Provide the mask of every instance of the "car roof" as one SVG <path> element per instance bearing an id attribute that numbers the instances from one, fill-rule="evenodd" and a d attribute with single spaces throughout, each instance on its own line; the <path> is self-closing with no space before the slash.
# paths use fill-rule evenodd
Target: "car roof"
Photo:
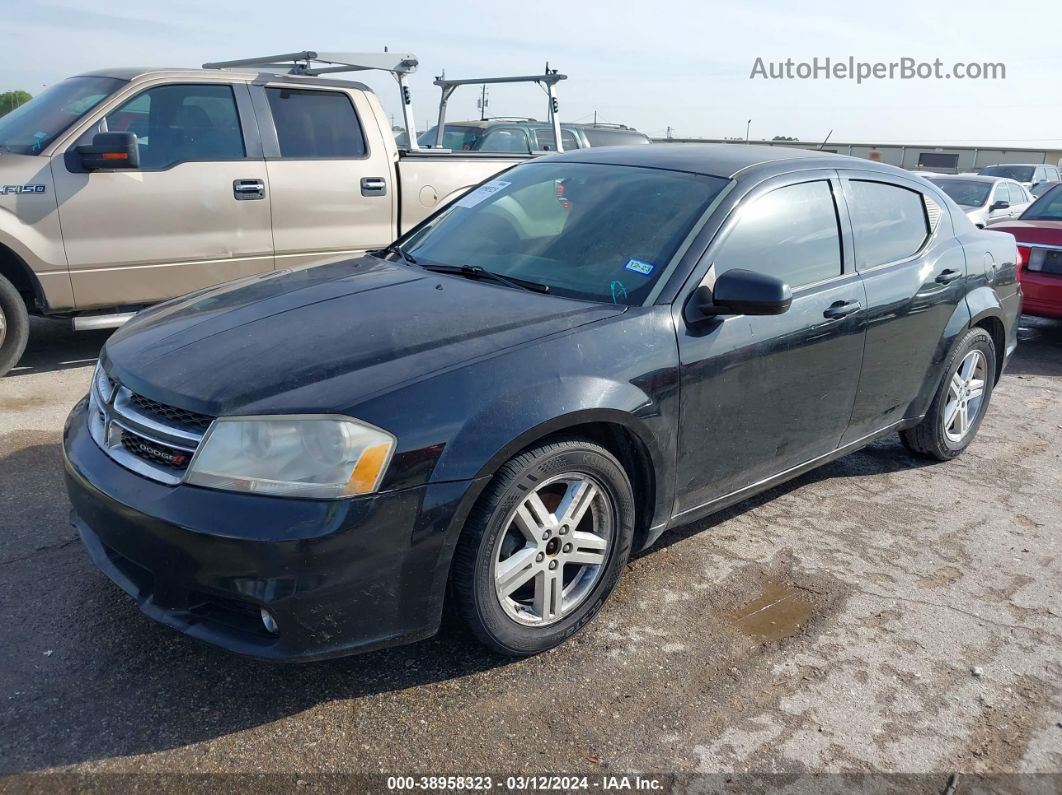
<path id="1" fill-rule="evenodd" d="M 802 168 L 855 168 L 911 177 L 910 173 L 905 170 L 863 159 L 814 150 L 742 144 L 657 143 L 650 146 L 640 145 L 587 148 L 551 156 L 547 159 L 598 164 L 635 166 L 680 171 L 726 178 L 736 177 L 740 173 L 762 165 L 767 170 L 782 172 L 792 165 Z"/>
<path id="2" fill-rule="evenodd" d="M 1041 163 L 998 163 L 994 164 L 989 164 L 982 167 L 982 171 L 985 168 L 1004 167 L 1008 166 L 1023 167 L 1033 167 L 1033 168 L 1045 166 L 1050 166 L 1049 164 Z"/>
<path id="3" fill-rule="evenodd" d="M 940 179 L 968 181 L 989 183 L 1003 181 L 1014 181 L 1010 178 L 990 175 L 961 174 L 951 175 L 935 174 L 937 175 L 927 176 L 924 178 L 934 181 Z"/>

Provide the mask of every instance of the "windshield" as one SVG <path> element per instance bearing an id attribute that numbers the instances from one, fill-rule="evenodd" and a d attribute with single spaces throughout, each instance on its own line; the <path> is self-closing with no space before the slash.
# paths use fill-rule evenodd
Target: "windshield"
<path id="1" fill-rule="evenodd" d="M 1034 171 L 1034 166 L 1016 166 L 996 165 L 982 168 L 979 173 L 980 175 L 1001 177 L 1014 180 L 1020 182 L 1031 182 Z"/>
<path id="2" fill-rule="evenodd" d="M 1036 201 L 1020 216 L 1018 220 L 1039 220 L 1062 221 L 1062 185 L 1057 185 L 1051 190 Z"/>
<path id="3" fill-rule="evenodd" d="M 979 207 L 984 205 L 992 188 L 994 183 L 981 181 L 954 179 L 945 179 L 929 178 L 929 181 L 941 188 L 947 195 L 959 205 L 975 207 Z"/>
<path id="4" fill-rule="evenodd" d="M 444 129 L 443 148 L 456 151 L 472 149 L 484 130 L 476 127 L 470 127 L 446 125 Z M 422 147 L 434 147 L 437 129 L 437 125 L 432 127 L 418 138 L 418 144 Z"/>
<path id="5" fill-rule="evenodd" d="M 107 77 L 74 77 L 53 85 L 24 105 L 0 118 L 0 150 L 21 154 L 37 154 L 70 126 L 117 89 L 125 81 Z"/>
<path id="6" fill-rule="evenodd" d="M 657 281 L 663 278 L 675 253 L 712 201 L 727 184 L 726 179 L 671 171 L 612 165 L 543 162 L 519 166 L 467 194 L 404 242 L 404 249 L 422 265 L 475 266 L 507 277 L 548 285 L 551 294 L 634 306 L 644 301 Z"/>

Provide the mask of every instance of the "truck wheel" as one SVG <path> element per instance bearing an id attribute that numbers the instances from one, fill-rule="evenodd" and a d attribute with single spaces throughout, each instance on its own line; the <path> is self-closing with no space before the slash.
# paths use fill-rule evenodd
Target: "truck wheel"
<path id="1" fill-rule="evenodd" d="M 587 624 L 598 612 L 617 583 L 632 546 L 635 520 L 634 494 L 626 472 L 609 450 L 586 440 L 574 438 L 545 444 L 513 458 L 502 467 L 469 519 L 456 550 L 451 582 L 458 609 L 477 638 L 491 649 L 512 656 L 529 656 L 555 647 Z"/>
<path id="2" fill-rule="evenodd" d="M 21 296 L 8 279 L 0 275 L 0 377 L 7 374 L 20 359 L 28 341 L 29 329 L 29 318 L 25 304 Z"/>
<path id="3" fill-rule="evenodd" d="M 945 377 L 927 414 L 918 425 L 900 432 L 901 442 L 912 452 L 925 457 L 943 461 L 957 457 L 974 439 L 988 406 L 994 385 L 996 353 L 991 335 L 982 328 L 976 327 L 966 332 L 948 361 Z"/>

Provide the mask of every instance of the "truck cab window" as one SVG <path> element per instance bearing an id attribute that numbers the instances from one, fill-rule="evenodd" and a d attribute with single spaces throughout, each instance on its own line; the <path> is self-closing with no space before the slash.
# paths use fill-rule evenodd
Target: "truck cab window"
<path id="1" fill-rule="evenodd" d="M 308 90 L 281 88 L 267 88 L 266 92 L 276 128 L 281 157 L 287 158 L 360 158 L 367 154 L 365 138 L 350 98 L 344 93 L 336 91 Z"/>
<path id="2" fill-rule="evenodd" d="M 239 160 L 246 157 L 239 119 L 232 90 L 228 85 L 177 85 L 159 86 L 137 95 L 106 116 L 106 129 L 111 132 L 132 132 L 137 135 L 141 167 L 145 169 L 162 169 L 182 162 Z"/>

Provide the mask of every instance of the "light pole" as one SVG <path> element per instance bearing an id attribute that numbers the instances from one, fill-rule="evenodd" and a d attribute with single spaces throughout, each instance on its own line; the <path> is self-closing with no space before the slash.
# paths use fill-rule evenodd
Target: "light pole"
<path id="1" fill-rule="evenodd" d="M 748 144 L 750 140 L 749 135 L 750 128 L 751 124 L 751 120 L 750 118 L 747 122 L 746 133 L 746 144 Z"/>

